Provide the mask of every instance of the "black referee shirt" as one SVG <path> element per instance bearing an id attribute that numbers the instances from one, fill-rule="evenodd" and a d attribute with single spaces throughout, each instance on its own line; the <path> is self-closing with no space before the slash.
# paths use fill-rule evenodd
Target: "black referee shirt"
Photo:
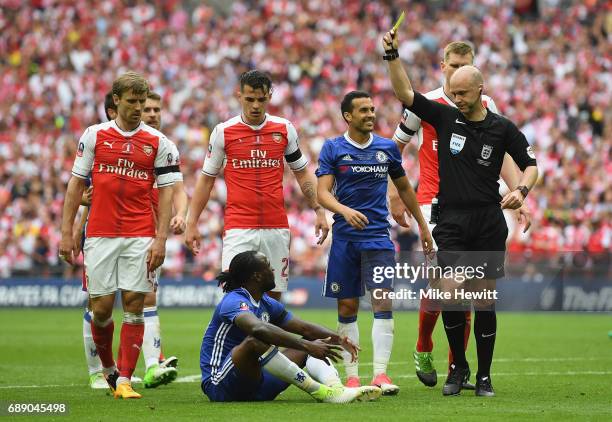
<path id="1" fill-rule="evenodd" d="M 478 122 L 469 122 L 457 108 L 432 101 L 415 91 L 413 106 L 407 108 L 435 128 L 438 136 L 439 184 L 438 200 L 440 205 L 463 207 L 475 207 L 500 203 L 501 199 L 498 182 L 505 152 L 508 152 L 522 171 L 528 166 L 536 166 L 535 155 L 525 137 L 511 121 L 488 110 L 485 120 Z"/>

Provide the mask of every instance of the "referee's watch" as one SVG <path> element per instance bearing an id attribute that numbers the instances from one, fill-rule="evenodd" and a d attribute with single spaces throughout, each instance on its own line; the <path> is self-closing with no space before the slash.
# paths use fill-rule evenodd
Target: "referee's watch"
<path id="1" fill-rule="evenodd" d="M 385 55 L 383 55 L 383 60 L 390 61 L 392 61 L 398 58 L 399 57 L 399 53 L 397 49 L 391 49 L 385 51 Z"/>
<path id="2" fill-rule="evenodd" d="M 525 199 L 527 196 L 530 190 L 526 186 L 522 185 L 520 186 L 519 186 L 515 189 L 517 190 L 523 195 L 523 199 Z"/>

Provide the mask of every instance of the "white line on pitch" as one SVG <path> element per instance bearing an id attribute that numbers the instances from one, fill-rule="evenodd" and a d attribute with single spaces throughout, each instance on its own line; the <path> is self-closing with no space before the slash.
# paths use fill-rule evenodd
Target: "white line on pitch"
<path id="1" fill-rule="evenodd" d="M 599 361 L 612 360 L 612 356 L 610 357 L 571 357 L 549 358 L 505 358 L 493 359 L 493 363 L 497 363 L 534 362 L 549 362 L 582 361 Z M 414 364 L 414 361 L 393 361 L 388 363 L 391 365 L 410 365 Z M 362 366 L 371 366 L 374 364 L 371 362 L 360 362 L 359 365 Z"/>
<path id="2" fill-rule="evenodd" d="M 501 376 L 563 376 L 586 375 L 611 375 L 612 371 L 572 371 L 560 372 L 520 372 L 506 373 L 502 372 L 498 373 L 492 373 L 492 377 Z M 190 375 L 192 376 L 179 377 L 174 381 L 180 383 L 201 382 L 201 375 Z M 394 378 L 416 378 L 416 375 L 412 374 L 395 375 Z M 368 379 L 368 376 L 359 376 L 363 379 Z"/>
<path id="3" fill-rule="evenodd" d="M 564 376 L 587 375 L 612 375 L 612 371 L 567 371 L 563 372 L 559 371 L 554 371 L 552 372 L 505 372 L 493 373 L 492 376 Z M 18 385 L 0 386 L 0 389 L 7 389 L 20 388 L 24 389 L 51 388 L 80 387 L 87 388 L 87 384 L 83 383 L 74 383 L 70 384 L 59 384 L 37 385 Z M 175 382 L 180 383 L 185 383 L 198 382 L 202 379 L 200 374 L 178 377 Z M 416 378 L 416 375 L 410 374 L 395 375 L 394 378 Z M 368 378 L 367 376 L 363 376 L 360 378 Z"/>

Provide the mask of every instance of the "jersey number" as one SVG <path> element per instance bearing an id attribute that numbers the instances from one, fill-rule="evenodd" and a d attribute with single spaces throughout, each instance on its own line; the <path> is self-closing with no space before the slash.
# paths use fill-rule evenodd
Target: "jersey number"
<path id="1" fill-rule="evenodd" d="M 282 260 L 283 266 L 281 270 L 281 277 L 286 278 L 288 278 L 287 270 L 289 263 L 289 258 L 283 258 Z"/>

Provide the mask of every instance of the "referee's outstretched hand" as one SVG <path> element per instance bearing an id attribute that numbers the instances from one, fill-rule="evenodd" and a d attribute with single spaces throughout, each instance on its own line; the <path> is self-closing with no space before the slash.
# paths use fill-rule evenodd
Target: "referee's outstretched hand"
<path id="1" fill-rule="evenodd" d="M 366 216 L 360 212 L 356 210 L 346 207 L 346 208 L 342 215 L 349 224 L 354 228 L 358 230 L 363 230 L 369 222 Z"/>

